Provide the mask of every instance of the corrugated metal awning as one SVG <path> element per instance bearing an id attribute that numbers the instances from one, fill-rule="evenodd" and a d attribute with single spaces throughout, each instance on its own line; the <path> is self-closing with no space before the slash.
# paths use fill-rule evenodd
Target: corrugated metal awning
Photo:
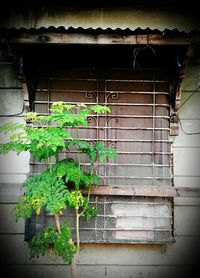
<path id="1" fill-rule="evenodd" d="M 44 33 L 42 32 L 51 33 L 77 33 L 104 34 L 114 33 L 122 35 L 124 34 L 141 35 L 159 34 L 166 35 L 166 34 L 171 35 L 181 35 L 179 34 L 186 35 L 195 35 L 200 33 L 200 30 L 195 30 L 195 29 L 189 32 L 181 31 L 177 28 L 173 29 L 167 29 L 169 28 L 161 29 L 141 28 L 139 27 L 135 29 L 127 28 L 104 28 L 100 27 L 96 28 L 88 27 L 90 28 L 76 27 L 71 26 L 67 28 L 63 26 L 56 27 L 54 26 L 48 26 L 50 27 L 29 28 L 17 28 L 13 27 L 11 28 L 1 27 L 0 30 L 0 34 L 23 33 L 23 32 L 30 33 Z"/>
<path id="2" fill-rule="evenodd" d="M 15 43 L 55 43 L 66 44 L 64 43 L 73 44 L 71 43 L 78 44 L 84 43 L 87 44 L 152 44 L 156 45 L 171 44 L 179 45 L 184 44 L 188 45 L 192 40 L 192 42 L 199 41 L 199 37 L 200 31 L 196 30 L 189 32 L 180 31 L 176 29 L 171 30 L 167 28 L 163 30 L 146 28 L 145 29 L 139 28 L 134 29 L 126 28 L 125 29 L 121 28 L 91 28 L 86 28 L 80 27 L 76 28 L 72 27 L 66 28 L 63 26 L 56 27 L 51 25 L 50 27 L 30 28 L 0 28 L 0 42 L 2 43 L 6 42 Z"/>

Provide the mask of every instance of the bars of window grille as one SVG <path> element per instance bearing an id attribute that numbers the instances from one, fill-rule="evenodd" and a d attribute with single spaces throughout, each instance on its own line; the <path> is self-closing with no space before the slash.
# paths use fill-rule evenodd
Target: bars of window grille
<path id="1" fill-rule="evenodd" d="M 86 222 L 82 216 L 80 220 L 80 234 L 81 242 L 133 242 L 158 243 L 171 242 L 173 241 L 172 234 L 172 206 L 170 200 L 167 198 L 151 198 L 115 196 L 92 196 L 91 205 L 96 207 L 98 214 L 96 218 L 91 218 L 90 222 Z M 60 216 L 62 222 L 66 219 L 72 228 L 74 240 L 75 238 L 75 218 L 72 209 L 69 209 Z M 38 229 L 40 229 L 43 225 L 47 225 L 54 222 L 53 216 L 49 214 L 50 215 L 44 215 L 44 219 L 38 216 L 36 220 Z"/>
<path id="2" fill-rule="evenodd" d="M 67 103 L 79 104 L 84 102 L 89 105 L 94 104 L 100 104 L 108 106 L 111 110 L 109 114 L 102 116 L 91 115 L 89 119 L 89 129 L 81 127 L 80 137 L 84 140 L 91 142 L 101 140 L 107 145 L 116 148 L 118 158 L 115 162 L 107 161 L 102 165 L 98 165 L 97 170 L 101 178 L 101 184 L 120 185 L 164 185 L 172 185 L 172 170 L 169 133 L 169 111 L 168 84 L 166 78 L 162 79 L 157 78 L 159 74 L 155 73 L 148 79 L 133 77 L 129 79 L 123 77 L 120 79 L 118 74 L 117 78 L 98 79 L 96 78 L 79 78 L 75 76 L 74 78 L 60 78 L 56 77 L 44 78 L 40 78 L 36 92 L 36 99 L 34 103 L 35 110 L 40 113 L 49 113 L 49 109 L 54 101 L 62 100 Z M 73 149 L 70 155 L 66 152 L 60 152 L 60 159 L 70 157 L 76 159 L 77 155 L 77 150 Z M 90 163 L 89 162 L 83 153 L 82 158 L 82 165 L 86 171 Z M 37 172 L 41 170 L 42 165 L 32 161 L 33 172 Z M 76 135 L 75 130 L 72 130 L 72 134 Z"/>

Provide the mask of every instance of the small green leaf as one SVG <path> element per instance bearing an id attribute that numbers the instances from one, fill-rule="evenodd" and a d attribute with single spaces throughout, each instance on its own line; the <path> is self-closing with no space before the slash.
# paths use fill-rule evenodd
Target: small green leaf
<path id="1" fill-rule="evenodd" d="M 85 214 L 85 220 L 88 221 L 91 219 L 91 213 L 90 215 L 87 211 Z"/>
<path id="2" fill-rule="evenodd" d="M 94 105 L 90 107 L 91 110 L 96 113 L 101 114 L 109 113 L 110 112 L 110 108 L 106 106 L 98 105 Z"/>

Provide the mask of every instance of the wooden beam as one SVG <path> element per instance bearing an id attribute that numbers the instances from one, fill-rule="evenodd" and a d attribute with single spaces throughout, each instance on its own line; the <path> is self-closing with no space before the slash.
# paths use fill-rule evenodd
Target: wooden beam
<path id="1" fill-rule="evenodd" d="M 200 196 L 200 188 L 188 187 L 183 187 L 161 186 L 112 186 L 104 185 L 106 186 L 92 187 L 91 193 L 95 195 L 104 195 L 125 196 L 137 196 L 158 197 L 183 197 L 188 198 L 186 197 L 199 198 Z M 87 190 L 85 190 L 86 194 Z"/>
<path id="2" fill-rule="evenodd" d="M 6 43 L 29 44 L 98 44 L 111 45 L 109 44 L 140 45 L 189 45 L 190 41 L 189 42 L 187 35 L 167 36 L 161 34 L 157 35 L 153 34 L 145 35 L 127 35 L 105 34 L 100 34 L 96 35 L 92 34 L 72 33 L 50 33 L 46 32 L 38 34 L 34 34 L 26 32 L 20 32 L 17 34 L 8 34 L 2 38 L 0 35 L 0 43 Z"/>
<path id="3" fill-rule="evenodd" d="M 174 187 L 166 186 L 117 186 L 101 186 L 97 187 L 92 187 L 91 194 L 98 195 L 103 195 L 122 196 L 139 196 L 158 197 L 174 197 L 178 196 L 176 191 Z"/>

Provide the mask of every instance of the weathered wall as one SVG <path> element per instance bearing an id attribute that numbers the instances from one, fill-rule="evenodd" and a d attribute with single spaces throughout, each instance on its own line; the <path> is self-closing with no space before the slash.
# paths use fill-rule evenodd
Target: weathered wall
<path id="1" fill-rule="evenodd" d="M 180 135 L 172 139 L 174 152 L 175 186 L 179 188 L 185 187 L 184 195 L 175 198 L 174 216 L 175 224 L 175 235 L 176 243 L 169 245 L 137 245 L 103 244 L 83 245 L 78 264 L 78 277 L 85 278 L 100 278 L 104 277 L 115 278 L 150 278 L 161 278 L 198 277 L 200 234 L 199 216 L 200 212 L 200 197 L 194 193 L 193 188 L 200 188 L 199 162 L 200 158 L 200 135 L 186 135 L 180 129 Z M 0 270 L 7 272 L 1 277 L 41 278 L 70 277 L 69 267 L 65 265 L 58 259 L 54 257 L 46 257 L 29 261 L 29 254 L 27 246 L 24 240 L 24 222 L 20 221 L 16 223 L 11 213 L 21 193 L 18 185 L 24 180 L 29 170 L 28 165 L 29 156 L 23 155 L 18 157 L 13 154 L 1 158 L 0 182 L 0 261 L 3 266 Z M 60 18 L 48 17 L 38 18 L 36 26 L 47 26 L 50 18 L 50 25 L 64 25 L 64 20 L 69 20 L 65 25 L 73 23 L 74 26 L 83 25 L 83 27 L 91 26 L 92 23 L 104 27 L 127 26 L 124 22 L 128 22 L 134 26 L 157 28 L 168 28 L 190 26 L 196 26 L 195 21 L 188 25 L 180 20 L 175 25 L 173 15 L 166 15 L 162 18 L 153 12 L 145 17 L 145 21 L 140 17 L 132 23 L 133 14 L 129 18 L 130 10 L 122 14 L 119 10 L 114 18 L 117 22 L 111 20 L 112 16 L 106 12 L 98 12 L 98 21 L 94 11 L 91 21 L 87 17 L 87 13 L 80 12 L 78 17 L 70 15 L 66 18 L 63 14 Z M 2 60 L 0 64 L 0 83 L 1 115 L 5 115 L 1 120 L 24 121 L 19 117 L 6 117 L 6 115 L 19 113 L 22 108 L 23 96 L 14 67 L 10 62 Z M 200 94 L 196 92 L 180 110 L 180 118 L 184 129 L 188 132 L 200 131 Z M 183 84 L 182 102 L 187 98 L 199 84 L 200 66 L 200 59 L 193 59 L 189 65 L 186 77 Z M 27 26 L 22 18 L 15 27 Z"/>
<path id="2" fill-rule="evenodd" d="M 175 277 L 197 277 L 197 267 L 199 262 L 200 228 L 199 222 L 200 206 L 200 198 L 189 191 L 185 191 L 185 196 L 175 198 L 175 205 L 174 209 L 175 217 L 175 235 L 176 243 L 169 245 L 135 245 L 105 244 L 83 245 L 78 264 L 78 271 L 79 277 L 87 278 L 116 277 L 114 278 L 147 277 L 159 278 L 162 277 L 170 278 Z M 29 170 L 28 165 L 29 156 L 25 155 L 17 157 L 13 154 L 6 157 L 1 158 L 0 211 L 0 221 L 1 263 L 4 264 L 4 270 L 11 275 L 15 273 L 15 277 L 46 277 L 50 278 L 59 277 L 70 277 L 70 272 L 69 267 L 63 264 L 62 261 L 54 257 L 46 257 L 29 261 L 29 252 L 26 244 L 24 241 L 24 222 L 20 220 L 16 223 L 12 215 L 12 211 L 20 194 L 19 184 L 25 177 Z M 180 129 L 180 136 L 172 138 L 173 142 L 175 169 L 175 186 L 180 189 L 181 187 L 200 188 L 199 177 L 199 165 L 200 135 L 186 135 Z M 20 86 L 17 81 L 17 78 L 14 66 L 4 61 L 1 65 L 1 92 L 5 105 L 1 109 L 1 114 L 5 113 L 6 115 L 20 112 L 22 107 L 23 99 L 23 95 Z M 200 121 L 199 106 L 200 102 L 199 93 L 195 93 L 185 105 L 180 110 L 180 118 L 184 129 L 188 132 L 200 132 L 199 119 Z M 200 67 L 199 60 L 194 59 L 188 68 L 187 75 L 183 85 L 183 90 L 182 101 L 189 97 L 199 84 L 198 78 L 199 78 Z M 6 117 L 1 120 L 24 121 L 19 117 Z M 13 90 L 15 93 L 15 103 L 11 98 Z M 7 87 L 18 87 L 18 89 L 13 89 Z"/>
<path id="3" fill-rule="evenodd" d="M 1 114 L 0 120 L 1 124 L 8 122 L 24 123 L 23 115 L 24 107 L 24 93 L 21 85 L 18 79 L 16 66 L 11 61 L 10 57 L 5 57 L 2 50 L 0 57 L 1 57 L 0 62 L 0 116 Z M 26 178 L 26 174 L 29 172 L 29 168 L 28 164 L 29 156 L 25 153 L 21 154 L 18 156 L 14 153 L 10 153 L 6 156 L 0 155 L 0 179 L 1 183 L 20 183 Z M 6 134 L 4 137 L 1 133 L 1 141 L 5 143 L 11 134 Z"/>
<path id="4" fill-rule="evenodd" d="M 14 242 L 18 242 L 18 234 L 24 232 L 24 221 L 20 220 L 17 225 L 11 211 L 18 198 L 22 193 L 20 189 L 20 184 L 26 179 L 26 175 L 29 171 L 29 154 L 24 153 L 17 156 L 14 152 L 7 155 L 0 155 L 0 226 L 1 260 L 2 263 L 2 256 L 4 257 L 6 250 L 11 247 L 10 235 L 13 238 Z M 13 63 L 11 62 L 10 57 L 5 57 L 2 50 L 0 57 L 1 57 L 0 62 L 0 124 L 3 124 L 7 122 L 21 123 L 25 123 L 24 119 L 21 117 L 24 105 L 24 95 L 21 86 L 17 77 L 17 70 Z M 2 135 L 1 133 L 0 138 L 0 142 L 6 142 L 10 135 L 11 134 Z M 13 250 L 11 254 L 13 256 L 15 251 Z"/>

